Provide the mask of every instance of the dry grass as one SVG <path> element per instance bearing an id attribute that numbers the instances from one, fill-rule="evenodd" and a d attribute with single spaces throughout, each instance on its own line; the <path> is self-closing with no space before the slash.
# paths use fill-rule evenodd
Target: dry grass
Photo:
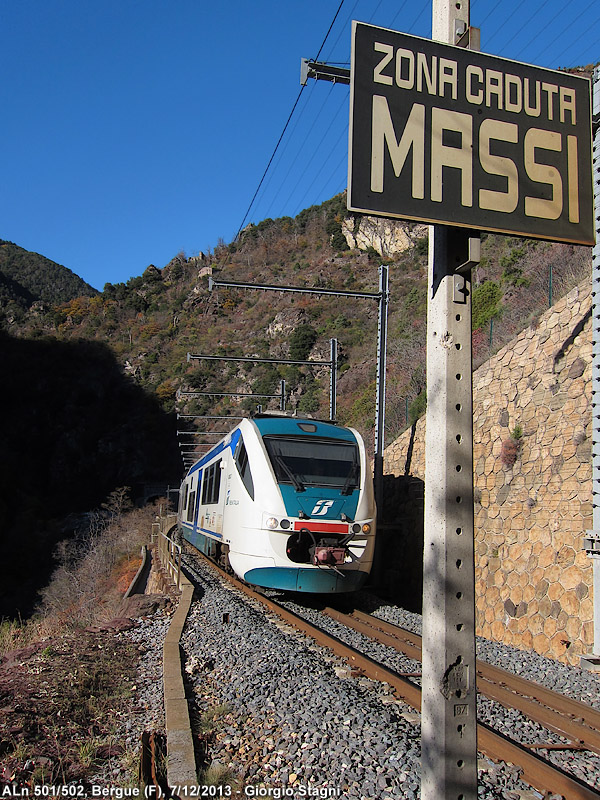
<path id="1" fill-rule="evenodd" d="M 50 583 L 42 592 L 42 600 L 35 616 L 27 621 L 0 621 L 0 705 L 6 713 L 0 720 L 3 764 L 0 768 L 0 786 L 9 779 L 28 787 L 44 784 L 84 781 L 107 761 L 117 763 L 123 771 L 131 768 L 131 785 L 135 785 L 138 753 L 127 753 L 117 740 L 119 719 L 130 712 L 135 692 L 135 675 L 138 653 L 127 640 L 105 633 L 96 633 L 91 625 L 112 618 L 139 564 L 140 545 L 147 543 L 156 512 L 154 508 L 132 509 L 127 502 L 126 492 L 121 490 L 110 497 L 105 507 L 91 517 L 89 526 L 72 540 L 61 543 L 57 552 L 59 563 Z"/>

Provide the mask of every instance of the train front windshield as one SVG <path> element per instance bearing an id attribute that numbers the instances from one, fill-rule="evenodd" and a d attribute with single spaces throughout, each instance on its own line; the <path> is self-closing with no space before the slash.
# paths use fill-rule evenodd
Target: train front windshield
<path id="1" fill-rule="evenodd" d="M 291 483 L 298 491 L 302 491 L 308 486 L 333 487 L 341 489 L 342 493 L 349 493 L 360 486 L 360 473 L 358 448 L 356 444 L 337 440 L 322 440 L 307 438 L 264 436 L 264 442 L 274 470 L 278 483 Z"/>

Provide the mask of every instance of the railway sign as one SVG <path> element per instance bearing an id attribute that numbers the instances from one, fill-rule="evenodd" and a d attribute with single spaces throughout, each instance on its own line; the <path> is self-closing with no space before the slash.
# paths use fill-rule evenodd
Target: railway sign
<path id="1" fill-rule="evenodd" d="M 395 217 L 588 245 L 594 243 L 591 135 L 590 84 L 587 78 L 532 66 L 354 21 L 352 39 L 348 203 L 349 210 Z"/>

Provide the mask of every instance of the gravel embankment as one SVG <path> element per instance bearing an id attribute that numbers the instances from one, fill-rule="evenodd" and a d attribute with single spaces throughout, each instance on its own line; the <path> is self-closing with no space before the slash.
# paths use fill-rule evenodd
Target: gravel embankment
<path id="1" fill-rule="evenodd" d="M 392 697 L 390 687 L 351 676 L 347 665 L 307 639 L 301 637 L 217 580 L 207 567 L 199 565 L 193 570 L 203 589 L 193 605 L 183 637 L 187 677 L 200 713 L 219 708 L 210 755 L 214 767 L 231 768 L 242 786 L 261 784 L 270 789 L 291 787 L 315 790 L 314 796 L 334 796 L 338 790 L 348 798 L 415 798 L 419 797 L 420 749 L 419 715 Z M 495 764 L 482 757 L 479 761 L 479 798 L 542 797 L 521 781 L 515 767 Z M 399 671 L 418 671 L 419 665 L 387 648 L 370 643 L 331 620 L 325 626 L 349 643 Z M 551 667 L 556 669 L 563 688 L 571 671 L 578 698 L 585 691 L 588 702 L 597 702 L 600 692 L 598 678 L 544 659 L 538 666 L 547 678 Z M 484 700 L 481 709 L 496 728 L 513 731 L 522 724 L 524 741 L 559 741 L 534 728 Z M 377 615 L 408 627 L 406 611 L 380 605 Z M 507 648 L 480 643 L 486 658 L 506 666 Z M 581 776 L 599 775 L 598 764 L 590 764 L 589 768 L 581 767 Z M 310 619 L 318 613 L 292 603 L 295 611 Z M 514 651 L 513 657 L 523 664 L 531 655 Z M 421 620 L 415 615 L 408 615 L 414 629 Z"/>

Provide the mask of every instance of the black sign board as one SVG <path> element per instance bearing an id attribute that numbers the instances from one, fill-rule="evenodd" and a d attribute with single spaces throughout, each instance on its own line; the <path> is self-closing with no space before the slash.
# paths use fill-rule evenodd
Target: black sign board
<path id="1" fill-rule="evenodd" d="M 594 244 L 591 138 L 590 80 L 583 77 L 536 67 L 364 24 L 354 22 L 352 45 L 348 208 L 354 211 L 581 244 Z"/>

